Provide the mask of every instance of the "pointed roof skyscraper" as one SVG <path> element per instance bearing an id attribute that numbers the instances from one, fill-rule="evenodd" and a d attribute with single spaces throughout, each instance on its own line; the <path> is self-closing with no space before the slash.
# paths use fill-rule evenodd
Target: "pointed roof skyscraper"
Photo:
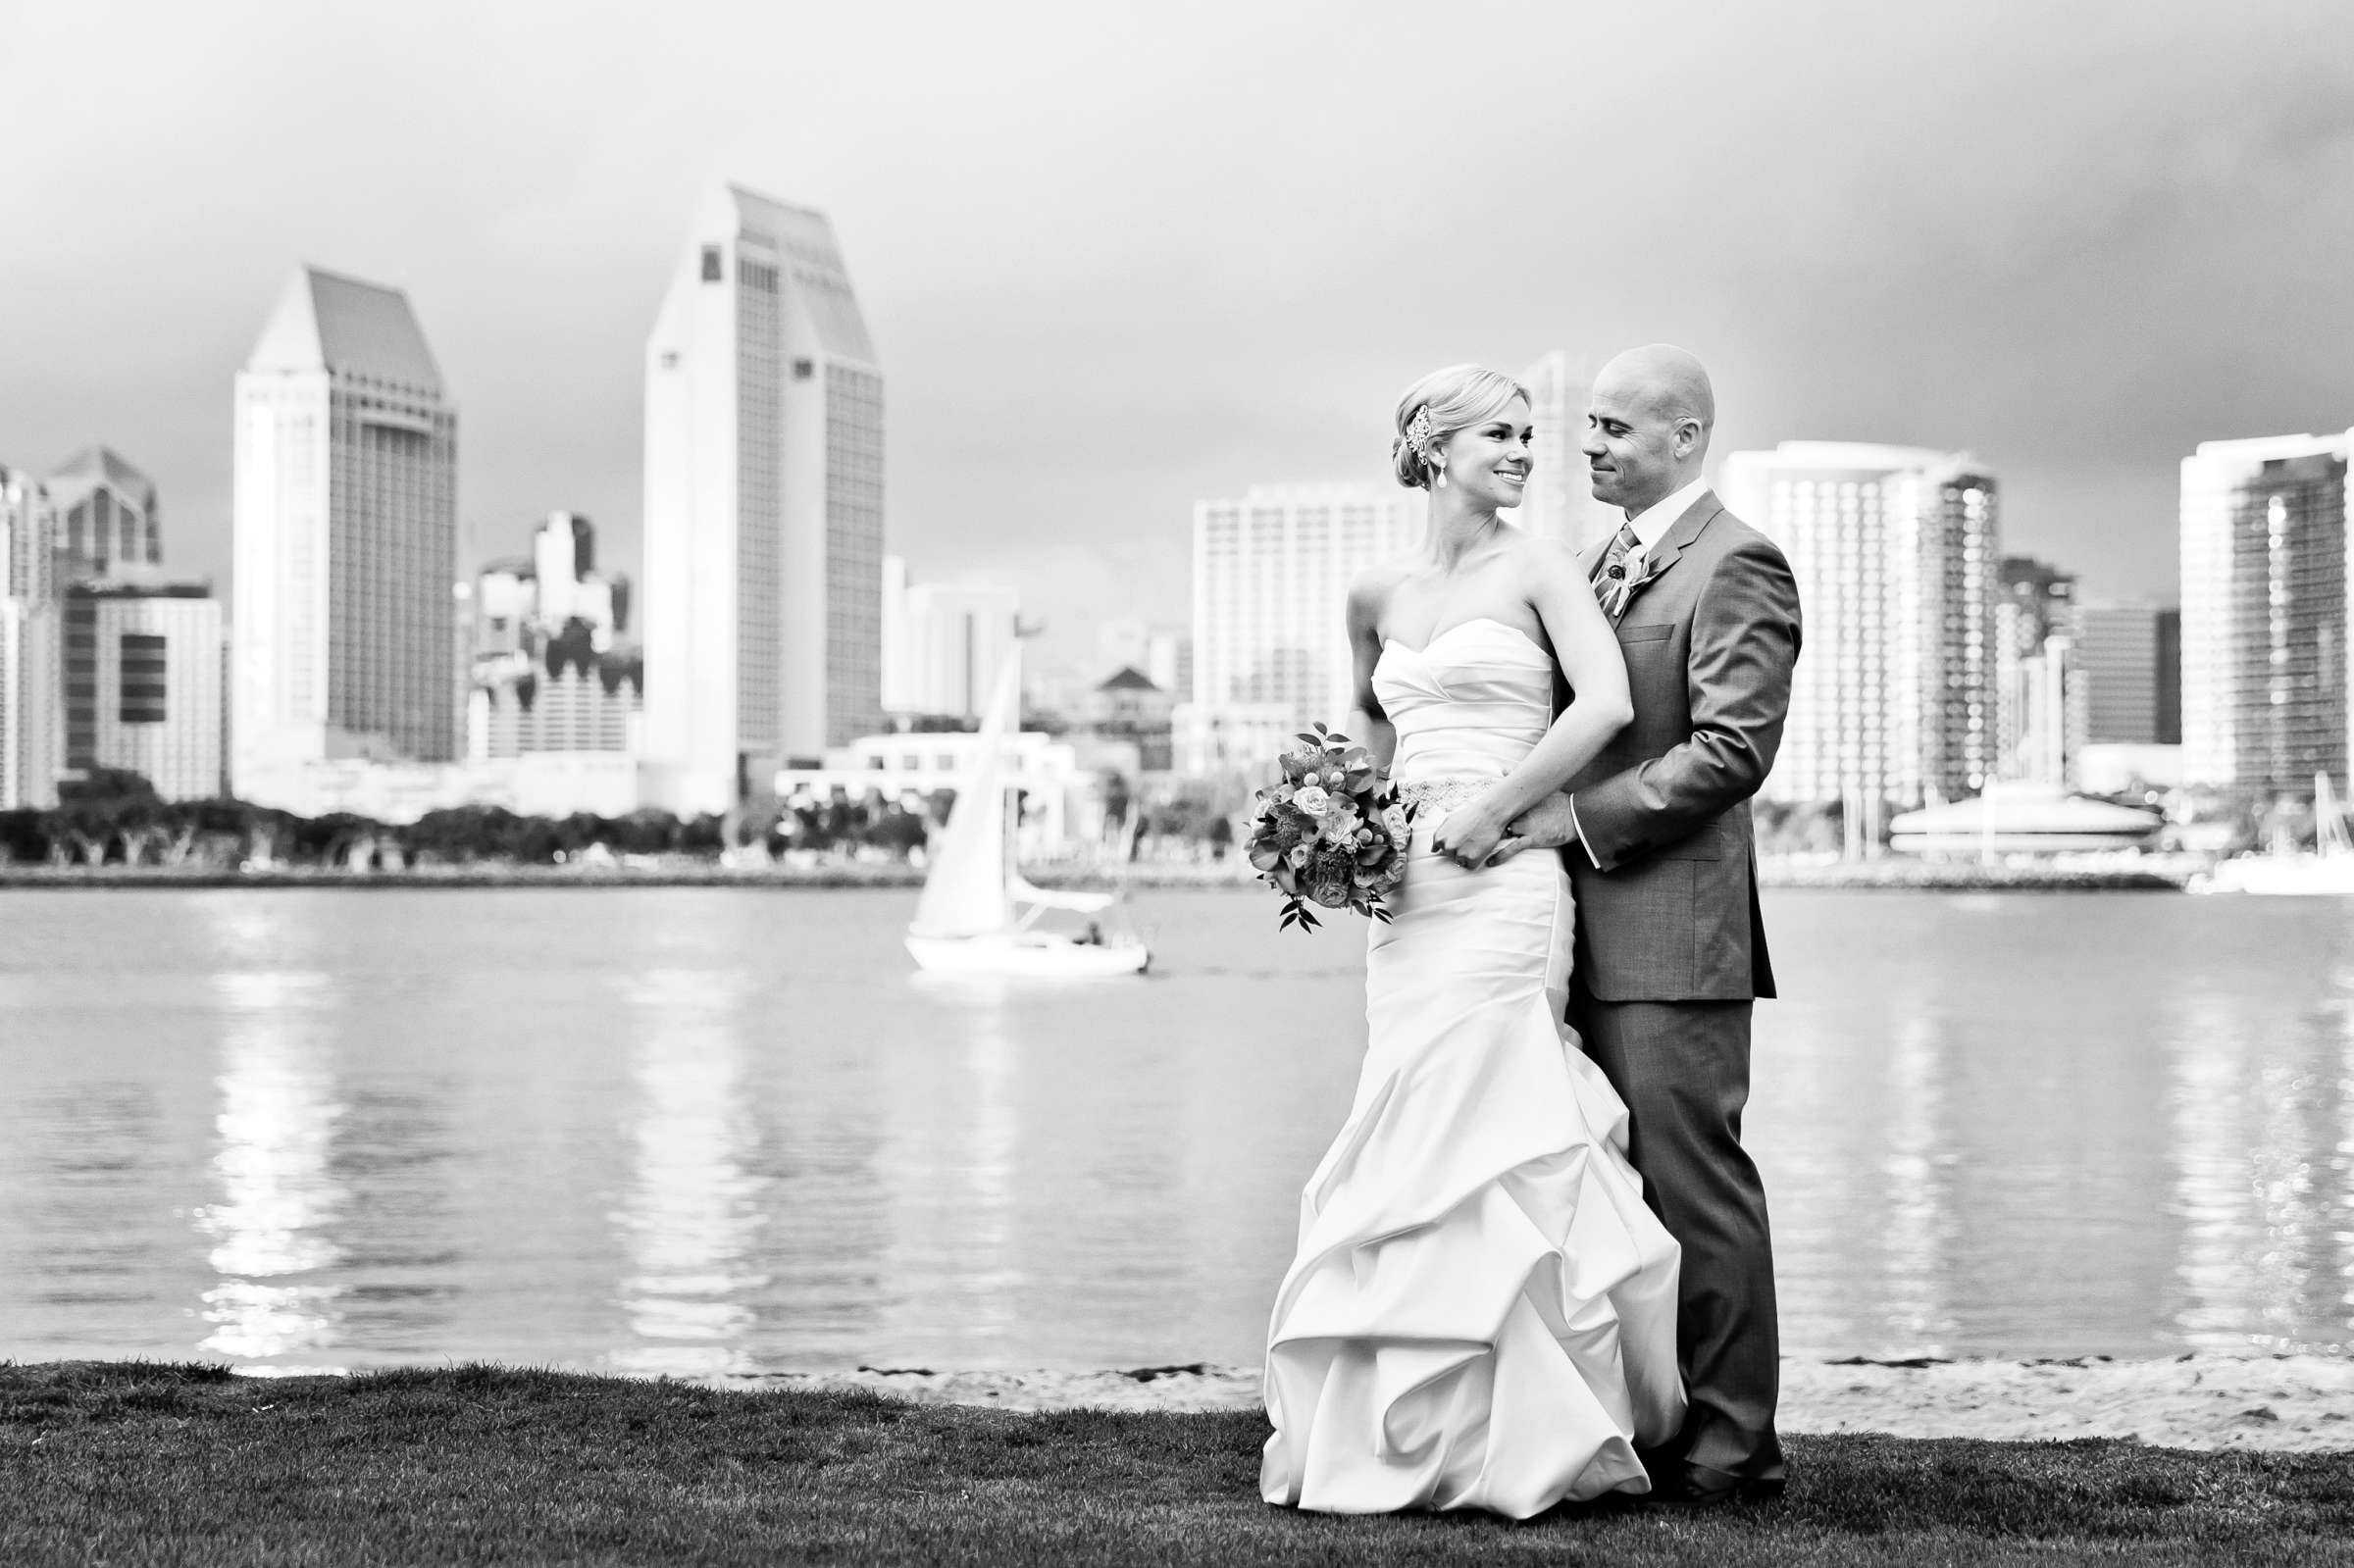
<path id="1" fill-rule="evenodd" d="M 282 287 L 236 383 L 234 500 L 236 690 L 232 770 L 239 794 L 264 803 L 307 810 L 305 768 L 349 757 L 447 761 L 456 753 L 459 706 L 452 598 L 458 575 L 456 518 L 456 414 L 413 308 L 403 291 L 304 265 Z"/>

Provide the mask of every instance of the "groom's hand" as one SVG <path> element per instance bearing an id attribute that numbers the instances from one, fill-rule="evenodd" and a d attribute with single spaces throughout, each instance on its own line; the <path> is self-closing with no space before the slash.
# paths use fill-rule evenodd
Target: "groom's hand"
<path id="1" fill-rule="evenodd" d="M 1545 797 L 1510 823 L 1507 834 L 1487 862 L 1491 865 L 1499 864 L 1525 849 L 1534 848 L 1559 849 L 1576 839 L 1575 818 L 1568 796 L 1558 792 Z"/>

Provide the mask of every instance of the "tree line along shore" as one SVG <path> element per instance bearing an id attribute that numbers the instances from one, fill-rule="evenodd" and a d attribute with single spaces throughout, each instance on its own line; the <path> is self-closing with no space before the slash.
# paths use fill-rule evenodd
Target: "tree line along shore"
<path id="1" fill-rule="evenodd" d="M 921 884 L 926 846 L 953 801 L 946 791 L 919 811 L 884 798 L 773 801 L 725 814 L 682 817 L 654 807 L 611 818 L 583 812 L 551 819 L 480 804 L 435 810 L 405 824 L 345 813 L 309 817 L 231 798 L 163 801 L 137 775 L 100 771 L 70 789 L 57 807 L 0 812 L 0 886 L 257 885 L 613 885 L 770 884 L 798 886 L 890 886 Z M 1844 862 L 1820 848 L 1821 822 L 1790 811 L 1760 808 L 1761 876 L 1766 885 L 1906 889 L 2177 890 L 2197 867 L 2163 856 L 2100 864 L 1951 862 L 1894 856 Z M 1024 867 L 1034 882 L 1064 885 L 1120 880 L 1137 886 L 1239 886 L 1253 882 L 1229 815 L 1201 790 L 1182 790 L 1158 801 L 1120 799 L 1116 847 L 1091 843 Z"/>

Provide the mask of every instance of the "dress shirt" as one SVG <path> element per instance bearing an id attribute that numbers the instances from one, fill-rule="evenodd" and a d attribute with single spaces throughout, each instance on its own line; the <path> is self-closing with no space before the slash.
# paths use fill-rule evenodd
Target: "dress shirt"
<path id="1" fill-rule="evenodd" d="M 1629 578 L 1639 577 L 1642 563 L 1649 551 L 1664 533 L 1698 499 L 1708 486 L 1704 478 L 1697 479 L 1641 512 L 1628 517 L 1628 525 L 1636 534 L 1637 543 L 1626 552 L 1626 573 Z"/>

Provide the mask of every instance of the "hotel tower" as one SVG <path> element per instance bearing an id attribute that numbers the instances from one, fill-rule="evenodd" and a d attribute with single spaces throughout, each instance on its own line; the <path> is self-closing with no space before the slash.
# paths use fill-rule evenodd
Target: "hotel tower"
<path id="1" fill-rule="evenodd" d="M 1769 799 L 1844 803 L 1873 820 L 1884 805 L 1899 809 L 1980 791 L 1995 772 L 1997 652 L 1990 619 L 1999 566 L 1996 481 L 1969 454 L 1858 443 L 1800 441 L 1727 457 L 1721 489 L 1728 506 L 1782 546 L 1793 569 L 1805 616 L 1805 654 L 1797 665 L 1783 743 L 1764 791 Z"/>
<path id="2" fill-rule="evenodd" d="M 1390 483 L 1253 486 L 1240 499 L 1203 499 L 1196 505 L 1193 536 L 1194 644 L 1192 700 L 1177 713 L 1181 771 L 1258 770 L 1305 725 L 1320 722 L 1346 729 L 1354 704 L 1353 657 L 1346 626 L 1348 584 L 1364 570 L 1418 548 L 1428 522 L 1428 493 Z"/>
<path id="3" fill-rule="evenodd" d="M 2180 703 L 2185 783 L 2236 788 L 2266 800 L 2282 793 L 2310 799 L 2316 773 L 2345 785 L 2349 765 L 2348 467 L 2354 432 L 2204 442 L 2180 466 Z"/>
<path id="4" fill-rule="evenodd" d="M 770 788 L 776 769 L 882 727 L 883 379 L 832 228 L 824 216 L 730 184 L 713 191 L 699 207 L 646 345 L 642 632 L 645 662 L 644 799 L 679 812 L 718 812 Z"/>
<path id="5" fill-rule="evenodd" d="M 398 290 L 305 266 L 291 277 L 235 383 L 233 474 L 232 782 L 238 795 L 265 803 L 300 803 L 307 765 L 351 758 L 438 762 L 454 759 L 460 731 L 452 593 L 459 570 L 456 522 L 457 416 L 408 299 Z"/>

